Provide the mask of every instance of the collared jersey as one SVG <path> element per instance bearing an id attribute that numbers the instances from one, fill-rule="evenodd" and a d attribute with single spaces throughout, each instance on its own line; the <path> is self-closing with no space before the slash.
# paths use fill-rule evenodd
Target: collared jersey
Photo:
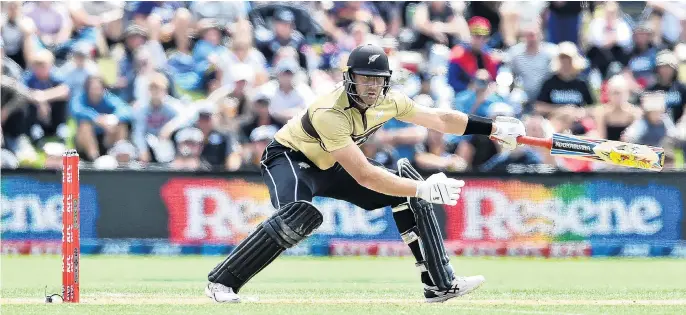
<path id="1" fill-rule="evenodd" d="M 401 118 L 413 115 L 416 109 L 415 104 L 410 98 L 399 92 L 389 91 L 385 97 L 378 105 L 363 112 L 351 106 L 343 85 L 330 93 L 323 95 L 317 99 L 304 111 L 292 118 L 275 136 L 276 141 L 289 148 L 301 152 L 318 167 L 323 170 L 332 167 L 336 161 L 331 152 L 353 143 L 361 145 L 386 122 L 393 118 Z"/>

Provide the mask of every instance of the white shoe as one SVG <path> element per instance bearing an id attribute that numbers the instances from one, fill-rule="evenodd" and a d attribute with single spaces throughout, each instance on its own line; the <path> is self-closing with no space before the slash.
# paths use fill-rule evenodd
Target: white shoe
<path id="1" fill-rule="evenodd" d="M 234 293 L 233 289 L 222 284 L 218 283 L 213 283 L 209 282 L 205 289 L 205 294 L 212 299 L 217 302 L 224 303 L 237 303 L 241 301 L 239 296 L 235 293 Z"/>
<path id="2" fill-rule="evenodd" d="M 440 290 L 436 287 L 425 286 L 424 292 L 427 303 L 444 302 L 452 298 L 465 295 L 473 291 L 479 287 L 485 282 L 485 278 L 479 274 L 478 276 L 458 277 L 454 279 L 451 288 L 444 290 Z"/>

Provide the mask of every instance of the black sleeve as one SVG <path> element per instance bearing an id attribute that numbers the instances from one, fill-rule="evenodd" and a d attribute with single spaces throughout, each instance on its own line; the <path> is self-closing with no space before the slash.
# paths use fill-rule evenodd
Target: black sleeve
<path id="1" fill-rule="evenodd" d="M 581 81 L 581 87 L 585 105 L 591 105 L 595 104 L 595 101 L 593 96 L 590 91 L 588 84 L 586 81 Z"/>
<path id="2" fill-rule="evenodd" d="M 545 81 L 542 87 L 536 100 L 539 101 L 548 103 L 552 103 L 552 100 L 550 99 L 550 95 L 552 91 L 552 79 L 554 78 L 549 78 L 549 79 Z"/>

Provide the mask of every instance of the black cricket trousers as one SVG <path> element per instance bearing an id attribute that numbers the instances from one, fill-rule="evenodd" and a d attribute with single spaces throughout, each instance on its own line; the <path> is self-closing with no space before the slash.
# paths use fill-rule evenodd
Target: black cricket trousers
<path id="1" fill-rule="evenodd" d="M 272 205 L 277 209 L 286 204 L 295 201 L 312 201 L 314 196 L 327 197 L 349 202 L 366 210 L 373 210 L 389 206 L 393 207 L 407 202 L 407 198 L 387 195 L 374 191 L 362 186 L 338 163 L 326 170 L 321 170 L 302 153 L 285 147 L 274 139 L 266 148 L 263 154 L 261 164 L 261 171 L 263 179 L 269 190 Z M 368 160 L 373 164 L 379 167 L 383 167 L 379 162 Z M 384 168 L 384 169 L 397 175 L 397 171 Z"/>

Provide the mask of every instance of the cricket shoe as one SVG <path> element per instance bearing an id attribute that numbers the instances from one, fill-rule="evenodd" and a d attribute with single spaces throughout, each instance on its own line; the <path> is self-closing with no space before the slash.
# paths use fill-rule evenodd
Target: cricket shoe
<path id="1" fill-rule="evenodd" d="M 480 275 L 478 276 L 458 277 L 453 280 L 451 287 L 445 290 L 440 290 L 434 286 L 425 286 L 424 291 L 424 295 L 428 303 L 444 302 L 452 298 L 453 298 L 465 295 L 473 291 L 479 287 L 485 282 L 485 278 Z"/>
<path id="2" fill-rule="evenodd" d="M 241 301 L 239 296 L 235 293 L 234 293 L 233 289 L 222 284 L 209 282 L 205 289 L 205 294 L 212 299 L 217 302 L 224 303 L 238 303 Z"/>

